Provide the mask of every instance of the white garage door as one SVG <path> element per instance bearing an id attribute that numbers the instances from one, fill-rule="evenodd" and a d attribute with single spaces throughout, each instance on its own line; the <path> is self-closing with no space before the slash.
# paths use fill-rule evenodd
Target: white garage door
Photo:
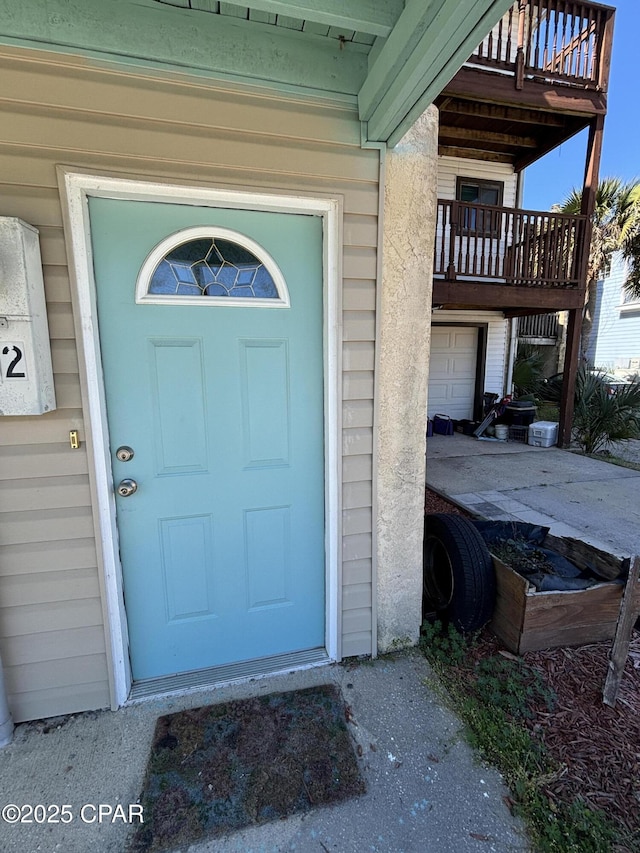
<path id="1" fill-rule="evenodd" d="M 428 399 L 428 417 L 438 413 L 448 414 L 452 419 L 472 418 L 476 384 L 476 373 L 478 338 L 478 328 L 471 327 L 435 326 L 432 331 L 429 372 Z"/>

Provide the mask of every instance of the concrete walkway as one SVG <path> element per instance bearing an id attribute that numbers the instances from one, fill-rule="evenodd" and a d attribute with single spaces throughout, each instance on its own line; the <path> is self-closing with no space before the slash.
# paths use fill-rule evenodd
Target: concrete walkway
<path id="1" fill-rule="evenodd" d="M 190 853 L 368 853 L 523 853 L 530 849 L 519 823 L 510 815 L 504 799 L 507 793 L 497 772 L 480 765 L 462 738 L 460 722 L 442 706 L 427 682 L 431 670 L 417 649 L 371 662 L 326 666 L 160 700 L 148 701 L 113 712 L 97 712 L 17 726 L 13 744 L 0 751 L 0 807 L 44 804 L 55 822 L 10 823 L 0 818 L 0 849 L 5 853 L 68 853 L 122 853 L 131 827 L 119 820 L 112 824 L 108 813 L 101 823 L 97 806 L 123 806 L 125 814 L 139 796 L 156 719 L 166 713 L 247 696 L 329 683 L 337 684 L 352 712 L 349 724 L 368 791 L 360 797 L 189 847 Z M 73 820 L 65 824 L 50 807 L 66 805 Z"/>
<path id="2" fill-rule="evenodd" d="M 476 439 L 457 433 L 453 436 L 435 436 L 427 440 L 427 484 L 477 514 L 490 519 L 516 519 L 550 527 L 553 535 L 574 537 L 619 556 L 631 556 L 640 552 L 640 472 L 556 448 L 536 448 L 520 443 Z"/>

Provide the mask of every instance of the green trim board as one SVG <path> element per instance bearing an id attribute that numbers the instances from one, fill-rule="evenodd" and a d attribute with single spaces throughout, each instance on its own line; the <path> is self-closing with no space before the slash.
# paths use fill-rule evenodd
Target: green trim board
<path id="1" fill-rule="evenodd" d="M 367 122 L 367 136 L 369 140 L 386 140 L 390 146 L 395 145 L 416 120 L 433 101 L 486 35 L 512 5 L 511 0 L 455 0 L 434 0 L 426 4 L 421 0 L 409 0 L 392 34 L 385 42 L 371 66 L 358 98 L 360 119 Z"/>
<path id="2" fill-rule="evenodd" d="M 150 0 L 63 0 L 0 0 L 0 43 L 79 54 L 138 66 L 147 66 L 261 86 L 280 92 L 324 99 L 357 98 L 366 142 L 395 145 L 425 109 L 429 106 L 509 7 L 512 0 L 408 0 L 400 13 L 401 0 L 257 0 L 255 12 L 301 21 L 303 31 L 258 21 L 247 6 L 248 19 L 191 9 Z M 316 25 L 304 29 L 305 22 L 330 27 L 348 26 L 350 31 L 372 35 L 388 31 L 388 38 L 378 34 L 373 44 L 331 38 L 331 30 L 321 36 Z M 285 9 L 294 15 L 280 15 Z"/>
<path id="3" fill-rule="evenodd" d="M 78 53 L 125 61 L 129 64 L 149 63 L 178 70 L 237 76 L 248 82 L 266 83 L 276 87 L 291 85 L 321 94 L 355 95 L 366 76 L 368 45 L 352 43 L 344 46 L 340 41 L 271 25 L 174 7 L 146 0 L 82 0 L 25 0 L 18 4 L 10 0 L 0 0 L 0 43 L 55 49 L 64 53 Z"/>

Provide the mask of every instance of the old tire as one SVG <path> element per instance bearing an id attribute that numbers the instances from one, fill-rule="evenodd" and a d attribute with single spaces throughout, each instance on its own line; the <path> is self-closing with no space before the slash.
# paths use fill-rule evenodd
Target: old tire
<path id="1" fill-rule="evenodd" d="M 460 515 L 438 513 L 425 516 L 423 552 L 423 611 L 435 610 L 461 632 L 476 631 L 489 621 L 494 610 L 496 595 L 495 574 L 491 557 L 485 542 L 472 524 Z"/>

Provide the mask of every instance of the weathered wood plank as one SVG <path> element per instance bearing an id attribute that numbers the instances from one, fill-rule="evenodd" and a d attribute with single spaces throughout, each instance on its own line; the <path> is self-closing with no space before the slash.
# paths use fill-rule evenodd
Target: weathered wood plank
<path id="1" fill-rule="evenodd" d="M 606 580 L 615 580 L 630 568 L 630 558 L 621 558 L 571 537 L 558 537 L 548 534 L 545 540 L 545 545 L 551 548 L 567 558 L 582 570 L 587 570 Z"/>
<path id="2" fill-rule="evenodd" d="M 611 651 L 603 694 L 603 702 L 608 705 L 615 706 L 616 701 L 629 650 L 632 632 L 640 611 L 640 556 L 636 556 L 633 561 L 625 588 L 616 629 L 614 642 Z"/>

